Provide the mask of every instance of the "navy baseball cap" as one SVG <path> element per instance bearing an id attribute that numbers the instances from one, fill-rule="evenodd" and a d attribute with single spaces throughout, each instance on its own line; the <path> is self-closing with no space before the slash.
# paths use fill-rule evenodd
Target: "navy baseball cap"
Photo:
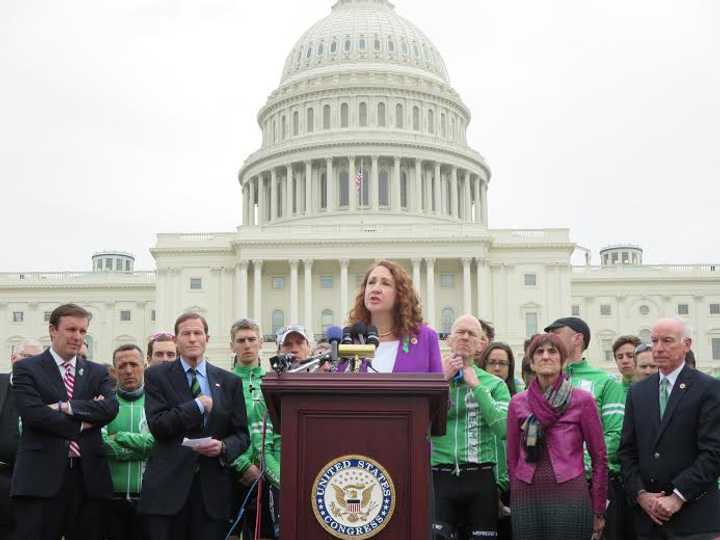
<path id="1" fill-rule="evenodd" d="M 584 343 L 584 349 L 587 349 L 590 343 L 591 335 L 589 326 L 581 319 L 577 317 L 565 317 L 558 319 L 544 329 L 545 332 L 550 332 L 563 327 L 567 327 L 583 335 Z"/>

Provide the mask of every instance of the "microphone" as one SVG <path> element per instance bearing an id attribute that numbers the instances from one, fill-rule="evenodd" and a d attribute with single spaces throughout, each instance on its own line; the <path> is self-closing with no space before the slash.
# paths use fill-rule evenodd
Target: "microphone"
<path id="1" fill-rule="evenodd" d="M 342 341 L 341 343 L 345 345 L 349 345 L 353 344 L 352 332 L 352 328 L 348 326 L 342 329 Z"/>
<path id="2" fill-rule="evenodd" d="M 342 341 L 343 337 L 343 333 L 342 329 L 338 326 L 329 326 L 326 330 L 326 336 L 331 347 L 331 358 L 333 363 L 336 363 L 338 359 L 338 344 Z"/>
<path id="3" fill-rule="evenodd" d="M 271 357 L 269 361 L 272 369 L 279 375 L 282 373 L 287 372 L 291 366 L 294 360 L 294 356 L 291 354 L 278 354 L 278 355 Z"/>
<path id="4" fill-rule="evenodd" d="M 376 347 L 376 348 L 380 346 L 380 342 L 378 334 L 377 327 L 372 325 L 367 325 L 367 338 L 366 342 Z"/>
<path id="5" fill-rule="evenodd" d="M 357 321 L 352 327 L 351 331 L 352 333 L 352 337 L 358 341 L 361 345 L 366 343 L 365 337 L 367 334 L 367 326 L 361 321 Z"/>

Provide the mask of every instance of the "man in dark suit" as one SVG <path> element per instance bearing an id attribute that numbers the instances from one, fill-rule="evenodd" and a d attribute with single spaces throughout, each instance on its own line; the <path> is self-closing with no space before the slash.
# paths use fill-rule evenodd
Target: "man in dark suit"
<path id="1" fill-rule="evenodd" d="M 0 538 L 11 538 L 14 527 L 14 523 L 10 493 L 11 482 L 19 436 L 19 418 L 11 392 L 9 373 L 2 373 L 0 377 Z M 11 365 L 19 360 L 37 355 L 43 351 L 40 344 L 33 340 L 25 340 L 13 352 L 11 356 Z"/>
<path id="2" fill-rule="evenodd" d="M 100 512 L 103 500 L 112 497 L 112 486 L 109 468 L 104 455 L 101 428 L 116 416 L 118 405 L 107 371 L 103 366 L 80 358 L 78 354 L 88 327 L 90 314 L 80 306 L 67 304 L 54 309 L 48 323 L 52 346 L 42 354 L 17 362 L 13 365 L 12 392 L 23 425 L 12 482 L 12 491 L 17 539 L 58 539 L 63 536 L 68 540 L 101 538 Z"/>
<path id="3" fill-rule="evenodd" d="M 628 495 L 636 504 L 636 530 L 640 539 L 667 539 L 710 540 L 720 537 L 720 494 L 717 483 L 720 472 L 720 381 L 688 367 L 683 361 L 691 343 L 685 323 L 675 319 L 664 319 L 656 322 L 651 335 L 653 356 L 660 372 L 637 383 L 630 388 L 626 404 L 622 438 L 619 453 L 624 481 Z"/>
<path id="4" fill-rule="evenodd" d="M 226 371 L 209 364 L 204 357 L 208 334 L 207 321 L 197 313 L 185 313 L 176 320 L 175 327 L 178 359 L 153 366 L 146 371 L 145 386 L 145 409 L 148 427 L 157 441 L 144 473 L 139 510 L 145 517 L 147 536 L 152 540 L 205 540 L 224 539 L 229 527 L 233 475 L 230 465 L 250 445 L 241 379 Z M 206 440 L 192 448 L 182 445 L 185 438 Z"/>

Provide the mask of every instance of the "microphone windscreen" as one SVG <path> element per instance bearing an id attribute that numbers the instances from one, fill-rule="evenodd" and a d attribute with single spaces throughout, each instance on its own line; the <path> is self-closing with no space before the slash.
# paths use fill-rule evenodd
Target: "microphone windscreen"
<path id="1" fill-rule="evenodd" d="M 360 321 L 357 321 L 352 327 L 352 333 L 353 337 L 358 337 L 363 336 L 363 337 L 367 335 L 367 327 L 364 322 Z"/>
<path id="2" fill-rule="evenodd" d="M 329 326 L 326 330 L 326 336 L 329 342 L 341 342 L 343 335 L 343 330 L 338 326 Z"/>

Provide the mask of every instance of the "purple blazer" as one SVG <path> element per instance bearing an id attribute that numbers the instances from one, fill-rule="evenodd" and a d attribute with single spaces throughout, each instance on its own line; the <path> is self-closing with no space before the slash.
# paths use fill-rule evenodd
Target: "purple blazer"
<path id="1" fill-rule="evenodd" d="M 602 427 L 594 399 L 590 393 L 580 389 L 573 389 L 570 403 L 564 413 L 556 423 L 545 432 L 545 443 L 557 482 L 561 483 L 584 475 L 583 444 L 585 442 L 592 460 L 592 506 L 595 513 L 601 513 L 605 511 L 608 475 L 607 459 Z M 521 426 L 531 413 L 528 401 L 528 391 L 514 395 L 509 406 L 507 421 L 507 458 L 508 470 L 511 481 L 518 480 L 528 484 L 532 484 L 536 463 L 527 463 L 521 436 Z"/>
<path id="2" fill-rule="evenodd" d="M 393 373 L 443 373 L 442 363 L 438 335 L 434 330 L 425 324 L 421 324 L 415 335 L 400 340 L 394 365 Z M 367 362 L 363 362 L 360 369 L 361 372 L 368 372 Z M 339 367 L 347 366 L 346 362 L 342 362 Z"/>

